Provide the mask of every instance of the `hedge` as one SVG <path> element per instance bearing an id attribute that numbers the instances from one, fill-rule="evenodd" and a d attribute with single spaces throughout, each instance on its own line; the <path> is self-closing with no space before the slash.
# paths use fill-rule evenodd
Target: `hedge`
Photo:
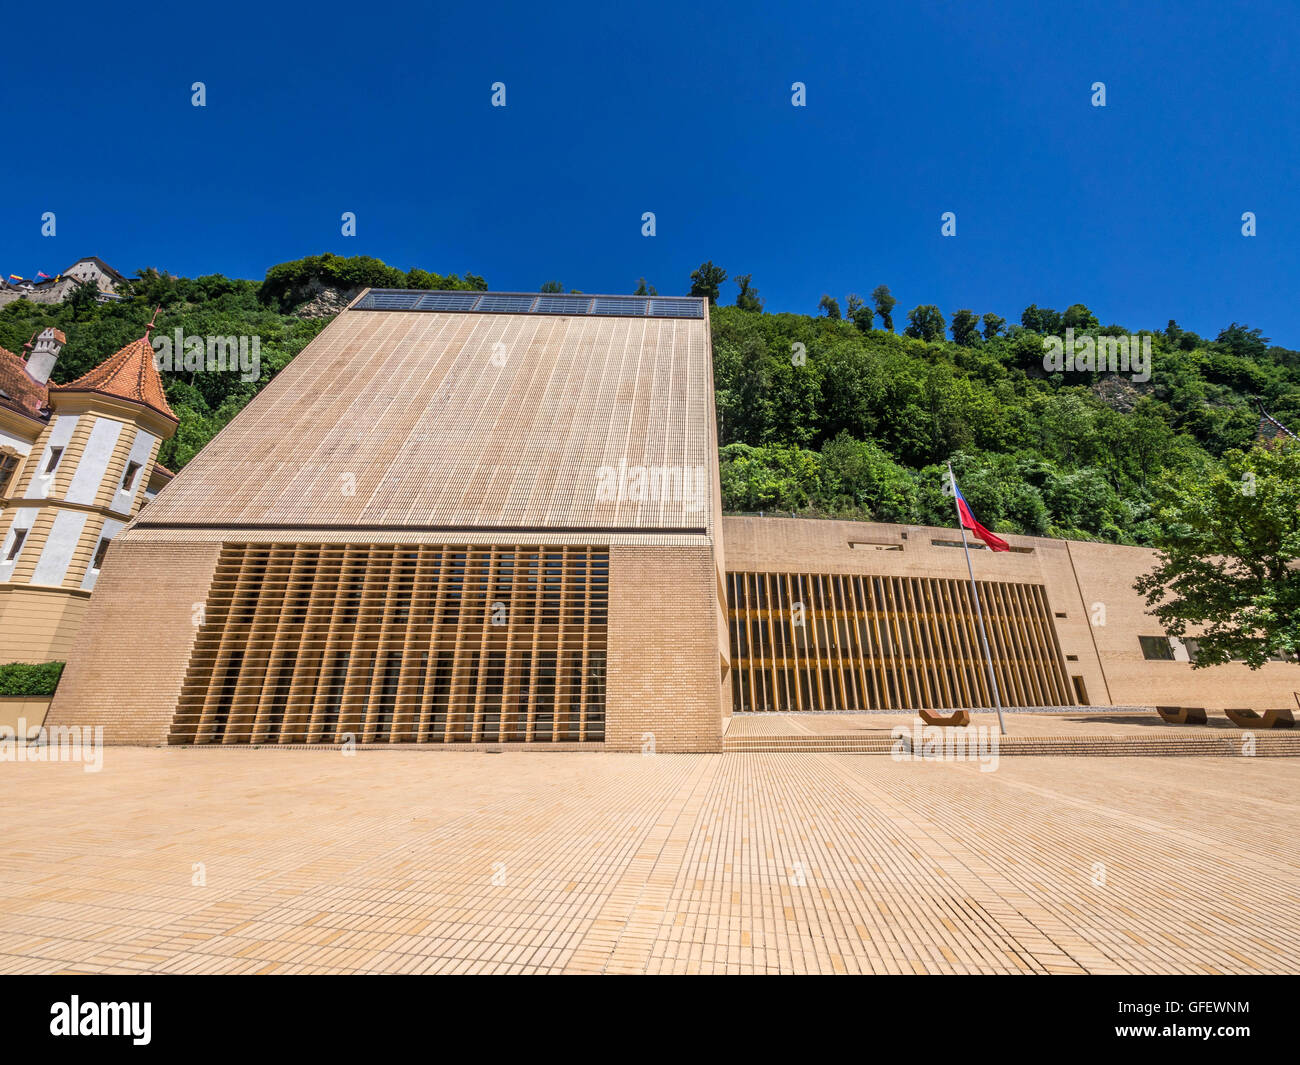
<path id="1" fill-rule="evenodd" d="M 0 665 L 0 696 L 51 696 L 55 691 L 65 663 L 56 661 L 36 664 L 16 662 Z"/>

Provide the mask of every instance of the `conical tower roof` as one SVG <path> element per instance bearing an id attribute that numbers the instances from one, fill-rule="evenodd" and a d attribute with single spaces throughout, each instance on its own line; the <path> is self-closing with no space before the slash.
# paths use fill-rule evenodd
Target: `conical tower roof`
<path id="1" fill-rule="evenodd" d="M 154 363 L 154 352 L 147 334 L 128 344 L 102 363 L 68 384 L 50 386 L 51 393 L 82 392 L 93 392 L 128 400 L 146 407 L 174 422 L 179 420 L 168 404 L 160 375 Z"/>

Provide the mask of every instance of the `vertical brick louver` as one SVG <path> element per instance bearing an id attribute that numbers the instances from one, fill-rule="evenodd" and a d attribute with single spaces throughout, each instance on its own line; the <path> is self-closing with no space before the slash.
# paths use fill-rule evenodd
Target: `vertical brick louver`
<path id="1" fill-rule="evenodd" d="M 222 550 L 171 731 L 170 742 L 183 744 L 306 743 L 594 742 L 604 740 L 609 552 L 593 547 L 543 547 L 380 545 L 227 544 Z"/>
<path id="2" fill-rule="evenodd" d="M 765 711 L 930 709 L 993 706 L 993 701 L 969 583 L 953 579 L 830 573 L 728 573 L 734 709 Z M 981 581 L 979 591 L 999 694 L 1005 706 L 1064 706 L 1074 702 L 1042 585 Z"/>

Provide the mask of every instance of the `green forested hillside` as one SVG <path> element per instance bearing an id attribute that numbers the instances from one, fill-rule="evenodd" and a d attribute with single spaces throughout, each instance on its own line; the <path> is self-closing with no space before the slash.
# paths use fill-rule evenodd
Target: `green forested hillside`
<path id="1" fill-rule="evenodd" d="M 1256 396 L 1286 425 L 1300 425 L 1300 353 L 1270 345 L 1258 330 L 1232 324 L 1212 341 L 1181 330 L 1174 322 L 1152 335 L 1151 380 L 1137 384 L 1125 373 L 1045 373 L 1042 337 L 1066 326 L 1091 334 L 1127 334 L 1128 328 L 1101 326 L 1082 304 L 1061 312 L 1030 306 L 1010 328 L 997 316 L 954 313 L 950 341 L 939 309 L 922 305 L 910 313 L 904 335 L 895 334 L 888 289 L 877 289 L 875 312 L 853 296 L 842 319 L 837 300 L 823 296 L 820 316 L 763 313 L 751 277 L 741 276 L 739 305 L 712 309 L 724 505 L 730 511 L 772 511 L 950 524 L 952 500 L 941 492 L 942 464 L 951 459 L 968 500 L 983 522 L 996 530 L 1146 544 L 1158 539 L 1150 508 L 1155 478 L 1165 469 L 1196 477 L 1217 466 L 1225 451 L 1250 445 L 1257 431 Z M 55 378 L 67 382 L 140 335 L 159 304 L 158 333 L 261 337 L 261 377 L 244 383 L 238 373 L 170 372 L 163 376 L 181 428 L 160 454 L 162 463 L 179 469 L 326 324 L 328 307 L 307 318 L 296 312 L 325 289 L 348 295 L 361 286 L 486 289 L 483 278 L 398 270 L 374 259 L 319 256 L 271 267 L 264 282 L 236 281 L 217 275 L 181 280 L 145 270 L 125 303 L 98 304 L 87 294 L 53 307 L 18 301 L 0 309 L 0 345 L 18 353 L 33 332 L 53 324 L 69 335 Z M 692 277 L 692 292 L 717 299 L 726 273 L 706 263 Z"/>
<path id="2" fill-rule="evenodd" d="M 154 336 L 172 336 L 178 327 L 188 336 L 256 336 L 260 338 L 260 375 L 256 381 L 242 381 L 240 373 L 171 371 L 163 375 L 169 403 L 181 421 L 176 435 L 162 446 L 158 460 L 173 470 L 183 467 L 284 365 L 326 326 L 330 316 L 304 318 L 291 312 L 321 287 L 352 293 L 364 286 L 423 288 L 487 288 L 481 277 L 433 274 L 423 270 L 399 271 L 374 258 L 324 255 L 272 266 L 264 282 L 233 280 L 217 274 L 191 279 L 170 277 L 147 268 L 131 287 L 131 298 L 123 302 L 100 304 L 87 291 L 60 305 L 42 305 L 19 300 L 0 309 L 0 346 L 18 354 L 34 333 L 50 325 L 62 329 L 69 338 L 54 373 L 54 380 L 67 383 L 141 335 L 159 306 Z"/>
<path id="3" fill-rule="evenodd" d="M 143 334 L 156 306 L 161 305 L 154 335 L 172 335 L 176 327 L 193 336 L 261 336 L 261 375 L 258 381 L 242 382 L 239 373 L 175 372 L 163 374 L 169 402 L 181 421 L 176 435 L 162 446 L 158 460 L 173 470 L 182 467 L 254 396 L 259 389 L 324 327 L 325 319 L 305 320 L 264 307 L 258 300 L 260 282 L 230 280 L 218 275 L 189 279 L 171 279 L 147 272 L 135 286 L 135 297 L 122 303 L 97 304 L 91 299 L 70 301 L 61 305 L 40 305 L 21 300 L 0 308 L 0 345 L 18 354 L 34 332 L 51 325 L 64 330 L 68 339 L 54 372 L 55 381 L 69 382 Z"/>
<path id="4" fill-rule="evenodd" d="M 1212 467 L 1226 450 L 1250 445 L 1260 419 L 1251 399 L 1257 395 L 1284 424 L 1300 424 L 1300 353 L 1266 345 L 1258 331 L 1234 326 L 1209 343 L 1175 326 L 1152 336 L 1151 381 L 1134 384 L 1127 374 L 1044 372 L 1042 335 L 1016 326 L 1010 335 L 967 338 L 966 344 L 901 336 L 830 317 L 759 313 L 726 306 L 713 311 L 715 371 L 721 428 L 723 493 L 728 509 L 806 511 L 888 520 L 951 524 L 952 500 L 941 492 L 942 464 L 950 458 L 964 493 L 986 525 L 1001 531 L 1136 543 L 1153 541 L 1149 509 L 1153 477 L 1165 469 L 1193 475 Z M 791 354 L 796 343 L 807 349 L 802 366 Z"/>

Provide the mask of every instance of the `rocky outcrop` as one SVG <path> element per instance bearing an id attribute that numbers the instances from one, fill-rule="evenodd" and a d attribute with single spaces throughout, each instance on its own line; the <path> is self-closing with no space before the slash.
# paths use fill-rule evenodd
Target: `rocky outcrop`
<path id="1" fill-rule="evenodd" d="M 304 319 L 330 319 L 360 295 L 361 287 L 348 287 L 348 289 L 336 289 L 319 281 L 310 281 L 296 294 L 301 301 L 295 300 L 294 315 Z"/>
<path id="2" fill-rule="evenodd" d="M 324 285 L 317 281 L 312 281 L 302 294 L 303 300 L 292 312 L 297 317 L 311 319 L 334 316 L 341 312 L 362 291 L 359 287 L 339 289 Z"/>
<path id="3" fill-rule="evenodd" d="M 1121 376 L 1108 374 L 1099 378 L 1092 388 L 1093 394 L 1106 405 L 1121 413 L 1128 413 L 1132 411 L 1141 397 L 1150 392 L 1150 388 L 1144 388 Z"/>

